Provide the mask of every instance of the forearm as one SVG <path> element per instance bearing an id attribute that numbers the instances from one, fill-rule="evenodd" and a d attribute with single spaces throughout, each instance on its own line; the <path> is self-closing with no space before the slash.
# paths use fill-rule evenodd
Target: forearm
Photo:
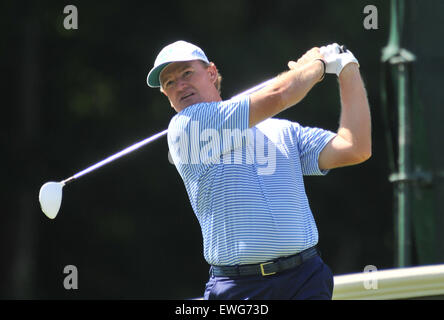
<path id="1" fill-rule="evenodd" d="M 359 67 L 355 64 L 348 64 L 342 71 L 339 77 L 340 94 L 342 107 L 338 134 L 352 145 L 353 150 L 359 158 L 367 159 L 371 154 L 371 120 L 369 106 L 365 88 L 359 72 Z"/>
<path id="2" fill-rule="evenodd" d="M 280 90 L 281 104 L 285 109 L 300 102 L 321 78 L 323 74 L 323 66 L 322 62 L 315 60 L 310 63 L 289 71 L 277 78 L 276 85 L 279 91 Z"/>
<path id="3" fill-rule="evenodd" d="M 278 76 L 275 82 L 263 89 L 255 93 L 250 96 L 250 116 L 249 123 L 250 127 L 268 118 L 273 116 L 295 104 L 301 101 L 317 82 L 319 81 L 323 74 L 323 66 L 322 62 L 316 60 L 296 68 L 288 71 Z"/>

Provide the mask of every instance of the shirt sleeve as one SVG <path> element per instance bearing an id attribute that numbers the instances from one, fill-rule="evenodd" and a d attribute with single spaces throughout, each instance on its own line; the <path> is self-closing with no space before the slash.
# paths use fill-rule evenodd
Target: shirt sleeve
<path id="1" fill-rule="evenodd" d="M 293 122 L 293 128 L 300 156 L 301 167 L 303 175 L 326 175 L 330 170 L 321 170 L 319 167 L 319 156 L 321 152 L 331 139 L 335 137 L 336 133 L 324 129 L 312 127 L 305 127 Z"/>

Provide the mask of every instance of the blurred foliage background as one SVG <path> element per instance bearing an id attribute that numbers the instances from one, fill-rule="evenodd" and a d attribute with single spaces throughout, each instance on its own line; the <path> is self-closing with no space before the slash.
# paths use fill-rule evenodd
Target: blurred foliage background
<path id="1" fill-rule="evenodd" d="M 45 181 L 59 181 L 124 148 L 167 127 L 174 111 L 160 92 L 146 86 L 146 76 L 159 50 L 168 43 L 182 39 L 198 44 L 223 74 L 222 90 L 224 99 L 286 70 L 288 60 L 297 59 L 310 48 L 334 42 L 346 44 L 359 60 L 371 107 L 373 126 L 373 157 L 362 165 L 334 170 L 325 177 L 306 177 L 306 188 L 320 234 L 320 246 L 324 259 L 336 274 L 359 272 L 369 263 L 381 269 L 393 267 L 393 191 L 388 179 L 389 170 L 380 109 L 380 65 L 381 51 L 388 39 L 390 12 L 389 1 L 371 1 L 378 8 L 378 30 L 366 30 L 363 26 L 365 1 L 264 1 L 242 0 L 198 1 L 73 1 L 66 3 L 59 1 L 3 1 L 0 6 L 2 97 L 3 200 L 0 229 L 0 297 L 10 299 L 181 299 L 201 296 L 208 276 L 208 266 L 203 258 L 201 231 L 189 203 L 183 183 L 173 165 L 169 163 L 166 139 L 162 139 L 81 179 L 65 188 L 63 203 L 57 219 L 51 221 L 41 213 L 38 201 L 38 190 Z M 337 79 L 328 76 L 323 83 L 318 84 L 300 104 L 278 115 L 302 124 L 337 130 L 340 109 Z M 71 263 L 79 270 L 79 290 L 65 290 L 63 268 Z M 65 30 L 63 8 L 70 3 L 78 8 L 78 30 Z"/>

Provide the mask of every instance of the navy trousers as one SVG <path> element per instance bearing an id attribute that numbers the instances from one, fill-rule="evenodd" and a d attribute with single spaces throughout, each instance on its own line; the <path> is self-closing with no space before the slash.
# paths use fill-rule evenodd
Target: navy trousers
<path id="1" fill-rule="evenodd" d="M 320 256 L 315 256 L 297 267 L 273 275 L 265 276 L 260 275 L 231 277 L 211 276 L 206 285 L 204 296 L 204 300 L 306 300 L 310 299 L 315 300 L 331 300 L 333 289 L 333 275 L 331 270 L 323 261 Z"/>

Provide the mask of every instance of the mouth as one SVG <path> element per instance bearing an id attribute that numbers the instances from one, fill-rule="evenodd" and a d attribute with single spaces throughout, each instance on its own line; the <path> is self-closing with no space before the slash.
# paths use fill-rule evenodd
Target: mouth
<path id="1" fill-rule="evenodd" d="M 188 94 L 187 94 L 180 98 L 180 101 L 183 101 L 189 98 L 190 97 L 194 96 L 194 93 L 190 93 Z"/>

